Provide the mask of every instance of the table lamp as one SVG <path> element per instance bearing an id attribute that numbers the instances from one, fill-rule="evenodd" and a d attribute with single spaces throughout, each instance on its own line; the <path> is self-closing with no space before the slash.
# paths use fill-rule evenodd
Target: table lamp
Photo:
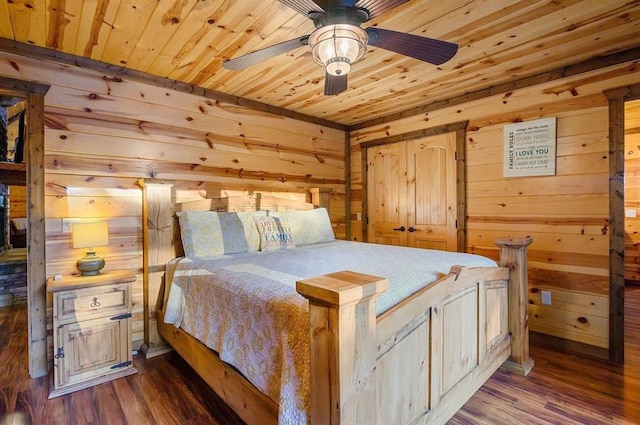
<path id="1" fill-rule="evenodd" d="M 100 222 L 78 222 L 72 224 L 72 240 L 73 248 L 87 248 L 86 256 L 77 261 L 76 266 L 83 276 L 87 276 L 98 275 L 105 264 L 105 260 L 95 254 L 95 247 L 108 245 L 109 241 L 108 232 L 108 223 L 104 221 Z"/>

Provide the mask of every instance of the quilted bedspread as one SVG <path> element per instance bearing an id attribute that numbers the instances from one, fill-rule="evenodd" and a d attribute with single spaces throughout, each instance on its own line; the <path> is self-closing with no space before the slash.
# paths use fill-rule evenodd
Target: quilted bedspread
<path id="1" fill-rule="evenodd" d="M 344 270 L 350 270 L 385 277 L 389 280 L 389 289 L 377 299 L 377 313 L 381 314 L 403 299 L 447 273 L 453 265 L 464 265 L 468 267 L 495 267 L 497 263 L 484 257 L 474 255 L 342 241 L 334 241 L 292 249 L 268 252 L 255 252 L 197 258 L 185 258 L 178 263 L 171 286 L 164 320 L 181 328 L 218 353 L 221 359 L 237 368 L 252 383 L 280 406 L 279 424 L 308 424 L 309 388 L 309 335 L 308 302 L 294 289 L 297 280 Z"/>

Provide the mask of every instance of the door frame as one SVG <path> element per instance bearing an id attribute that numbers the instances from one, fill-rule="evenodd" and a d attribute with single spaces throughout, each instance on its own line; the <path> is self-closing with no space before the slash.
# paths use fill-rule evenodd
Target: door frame
<path id="1" fill-rule="evenodd" d="M 368 184 L 368 148 L 382 145 L 414 140 L 445 133 L 456 132 L 456 191 L 457 215 L 456 217 L 458 225 L 457 232 L 457 246 L 459 252 L 464 252 L 466 248 L 466 179 L 465 156 L 465 145 L 466 129 L 468 125 L 468 120 L 454 123 L 423 129 L 360 143 L 361 154 L 362 186 L 362 216 L 363 214 L 362 238 L 365 242 L 369 240 L 368 229 L 368 198 L 367 194 Z"/>
<path id="2" fill-rule="evenodd" d="M 625 127 L 624 105 L 626 101 L 640 99 L 640 83 L 603 91 L 608 100 L 609 108 L 609 212 L 610 219 L 609 227 L 609 249 L 610 255 L 609 266 L 609 360 L 619 364 L 624 364 L 624 344 L 625 340 L 624 331 L 624 288 L 625 284 L 624 273 L 625 240 L 624 233 L 624 177 L 625 147 L 624 143 Z"/>
<path id="3" fill-rule="evenodd" d="M 0 93 L 24 98 L 26 102 L 26 138 L 25 149 L 27 202 L 27 278 L 29 374 L 33 378 L 48 375 L 47 346 L 46 285 L 45 240 L 44 185 L 44 97 L 50 86 L 44 84 L 23 81 L 5 77 L 0 77 Z"/>

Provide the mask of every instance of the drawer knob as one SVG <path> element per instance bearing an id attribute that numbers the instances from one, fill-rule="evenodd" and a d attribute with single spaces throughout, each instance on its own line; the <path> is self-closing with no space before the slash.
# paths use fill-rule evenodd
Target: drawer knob
<path id="1" fill-rule="evenodd" d="M 100 302 L 99 302 L 97 297 L 94 297 L 92 303 L 90 305 L 91 308 L 96 308 L 101 306 Z"/>

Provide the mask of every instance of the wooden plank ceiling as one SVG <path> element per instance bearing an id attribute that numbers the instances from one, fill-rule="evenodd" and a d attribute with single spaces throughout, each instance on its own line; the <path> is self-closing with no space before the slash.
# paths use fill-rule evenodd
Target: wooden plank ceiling
<path id="1" fill-rule="evenodd" d="M 460 45 L 459 51 L 450 62 L 436 66 L 378 48 L 369 47 L 365 57 L 352 67 L 347 91 L 335 96 L 323 96 L 324 70 L 313 62 L 307 45 L 242 71 L 229 71 L 221 67 L 224 60 L 313 32 L 314 26 L 310 20 L 276 0 L 13 0 L 0 3 L 0 37 L 125 67 L 344 124 L 351 125 L 514 80 L 640 46 L 640 1 L 622 0 L 411 0 L 364 24 L 446 40 Z"/>

